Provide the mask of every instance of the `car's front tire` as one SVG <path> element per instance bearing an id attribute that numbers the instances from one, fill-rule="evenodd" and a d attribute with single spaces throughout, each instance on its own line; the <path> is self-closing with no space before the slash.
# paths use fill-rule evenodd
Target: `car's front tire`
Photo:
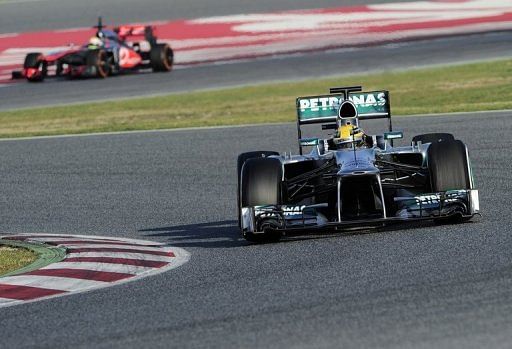
<path id="1" fill-rule="evenodd" d="M 462 141 L 458 140 L 447 140 L 449 141 L 435 142 L 428 147 L 428 164 L 430 176 L 430 180 L 432 192 L 444 192 L 450 190 L 456 190 L 471 189 L 472 185 L 468 159 L 466 147 Z M 438 219 L 437 222 L 444 223 L 458 222 L 462 220 L 467 220 L 456 216 L 449 219 Z"/>
<path id="2" fill-rule="evenodd" d="M 271 205 L 280 205 L 282 200 L 282 178 L 283 172 L 282 165 L 279 159 L 273 158 L 252 158 L 244 162 L 241 173 L 240 196 L 240 207 L 249 207 Z M 281 237 L 280 233 L 272 232 L 265 232 L 266 228 L 278 227 L 278 223 L 270 220 L 261 223 L 260 229 L 265 231 L 261 233 L 243 232 L 244 238 L 249 241 L 261 243 L 278 241 Z"/>
<path id="3" fill-rule="evenodd" d="M 242 153 L 238 156 L 237 161 L 237 200 L 238 222 L 240 229 L 241 227 L 241 206 L 240 195 L 241 185 L 240 187 L 241 179 L 241 173 L 243 165 L 246 161 L 253 158 L 257 158 L 266 157 L 274 155 L 279 155 L 279 152 L 269 151 L 254 151 Z"/>
<path id="4" fill-rule="evenodd" d="M 26 55 L 23 66 L 25 70 L 30 69 L 35 69 L 38 71 L 34 75 L 26 76 L 27 80 L 30 82 L 43 82 L 47 75 L 47 63 L 45 59 L 43 54 L 38 52 L 34 53 L 30 53 Z"/>
<path id="5" fill-rule="evenodd" d="M 443 192 L 448 190 L 465 189 L 470 189 L 471 185 L 468 162 L 466 147 L 462 141 L 458 140 L 439 142 L 430 144 L 428 151 L 428 162 L 430 173 L 431 184 L 433 192 Z"/>
<path id="6" fill-rule="evenodd" d="M 86 66 L 88 71 L 95 77 L 100 78 L 105 78 L 109 75 L 111 70 L 110 61 L 107 54 L 104 50 L 100 50 L 94 49 L 96 50 L 91 50 L 87 51 L 85 59 Z"/>

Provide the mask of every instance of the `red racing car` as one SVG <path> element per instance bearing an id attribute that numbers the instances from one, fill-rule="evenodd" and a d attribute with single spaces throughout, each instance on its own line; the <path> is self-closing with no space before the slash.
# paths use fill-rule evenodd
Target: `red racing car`
<path id="1" fill-rule="evenodd" d="M 12 71 L 12 79 L 26 78 L 29 82 L 39 82 L 50 76 L 75 78 L 76 77 L 88 77 L 105 78 L 110 75 L 150 68 L 155 72 L 167 72 L 172 69 L 174 57 L 173 49 L 166 43 L 158 43 L 153 26 L 133 25 L 125 25 L 117 27 L 112 30 L 105 28 L 102 24 L 101 18 L 99 18 L 96 35 L 91 38 L 88 43 L 82 46 L 71 46 L 68 50 L 52 52 L 46 55 L 40 52 L 30 53 L 26 56 L 22 71 Z"/>

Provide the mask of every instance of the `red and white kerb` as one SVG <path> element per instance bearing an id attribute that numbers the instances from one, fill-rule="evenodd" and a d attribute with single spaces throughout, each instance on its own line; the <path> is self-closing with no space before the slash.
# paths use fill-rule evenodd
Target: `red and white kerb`
<path id="1" fill-rule="evenodd" d="M 19 275 L 0 278 L 0 307 L 57 296 L 111 286 L 116 284 L 159 273 L 178 267 L 188 261 L 189 253 L 182 249 L 168 246 L 158 243 L 141 240 L 92 236 L 47 234 L 43 235 L 34 234 L 27 235 L 20 235 L 4 236 L 3 239 L 21 241 L 35 241 L 65 248 L 67 252 L 65 258 L 60 262 L 54 263 L 40 269 Z"/>

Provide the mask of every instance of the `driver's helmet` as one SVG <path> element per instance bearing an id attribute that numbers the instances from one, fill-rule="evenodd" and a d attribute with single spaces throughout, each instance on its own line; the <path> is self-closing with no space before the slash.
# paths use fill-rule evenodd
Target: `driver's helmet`
<path id="1" fill-rule="evenodd" d="M 356 145 L 360 145 L 363 141 L 363 132 L 359 127 L 357 122 L 357 118 L 339 118 L 338 121 L 338 126 L 336 134 L 333 140 L 338 148 L 346 147 L 350 147 L 355 144 Z"/>
<path id="2" fill-rule="evenodd" d="M 99 48 L 103 46 L 103 41 L 99 38 L 96 36 L 94 36 L 90 38 L 88 45 L 90 47 Z"/>
<path id="3" fill-rule="evenodd" d="M 349 100 L 345 100 L 339 107 L 337 121 L 337 131 L 333 139 L 334 142 L 338 148 L 357 146 L 362 144 L 364 135 L 363 131 L 359 128 L 357 108 L 354 103 Z"/>

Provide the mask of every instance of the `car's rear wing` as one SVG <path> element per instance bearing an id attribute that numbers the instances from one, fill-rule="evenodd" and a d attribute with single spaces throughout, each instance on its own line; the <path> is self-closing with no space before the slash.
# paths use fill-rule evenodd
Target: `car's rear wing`
<path id="1" fill-rule="evenodd" d="M 355 86 L 351 87 L 330 88 L 330 94 L 326 95 L 300 97 L 296 99 L 297 116 L 298 138 L 302 138 L 301 125 L 322 123 L 328 128 L 335 125 L 338 115 L 338 111 L 341 104 L 344 100 L 348 99 L 353 102 L 357 110 L 359 120 L 365 120 L 385 118 L 389 120 L 389 131 L 392 131 L 391 113 L 389 95 L 389 91 L 378 91 L 362 92 L 362 86 Z M 302 155 L 302 148 L 300 145 L 300 151 Z"/>
<path id="2" fill-rule="evenodd" d="M 301 97 L 297 98 L 296 103 L 299 124 L 307 124 L 336 122 L 339 107 L 343 101 L 347 99 L 346 95 L 348 94 L 348 99 L 354 103 L 357 109 L 360 120 L 384 118 L 389 118 L 391 117 L 388 91 L 381 91 L 361 92 L 361 87 L 351 87 L 347 88 L 335 88 L 331 89 L 331 94 L 325 95 Z"/>
<path id="3" fill-rule="evenodd" d="M 123 40 L 133 37 L 144 37 L 147 41 L 151 43 L 151 44 L 156 43 L 155 30 L 154 26 L 142 25 L 124 25 L 114 28 L 114 30 L 119 36 Z"/>

